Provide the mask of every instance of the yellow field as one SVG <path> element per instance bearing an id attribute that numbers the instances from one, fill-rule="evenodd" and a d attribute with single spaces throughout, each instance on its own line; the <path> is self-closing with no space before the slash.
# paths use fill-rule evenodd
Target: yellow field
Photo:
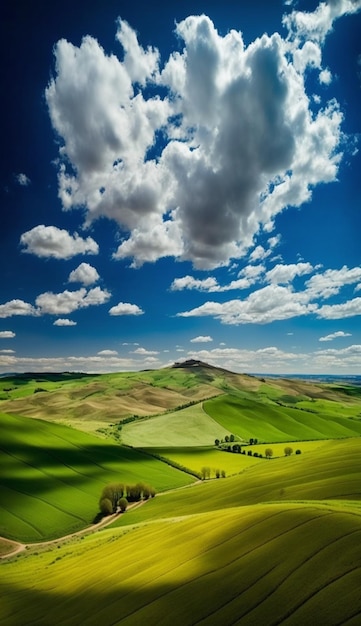
<path id="1" fill-rule="evenodd" d="M 307 504 L 287 505 L 275 504 L 240 508 L 172 519 L 121 531 L 104 531 L 100 534 L 50 552 L 19 558 L 17 562 L 2 565 L 0 621 L 7 626 L 44 625 L 91 626 L 95 625 L 150 626 L 189 626 L 199 622 L 206 626 L 218 626 L 222 624 L 312 624 L 316 613 L 318 624 L 339 624 L 361 614 L 361 598 L 359 591 L 361 568 L 361 517 L 356 510 L 343 511 L 327 506 Z"/>

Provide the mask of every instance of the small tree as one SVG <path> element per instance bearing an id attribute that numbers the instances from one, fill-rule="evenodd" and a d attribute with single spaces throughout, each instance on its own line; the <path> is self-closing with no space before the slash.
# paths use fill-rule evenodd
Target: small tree
<path id="1" fill-rule="evenodd" d="M 220 478 L 220 471 L 221 470 L 217 469 L 216 468 L 215 473 L 216 478 Z"/>
<path id="2" fill-rule="evenodd" d="M 252 438 L 249 439 L 249 444 L 252 445 L 253 445 L 254 441 L 254 439 Z"/>
<path id="3" fill-rule="evenodd" d="M 104 516 L 112 514 L 113 510 L 113 508 L 112 501 L 108 498 L 101 498 L 99 502 L 100 513 L 101 512 Z"/>
<path id="4" fill-rule="evenodd" d="M 230 438 L 227 434 L 225 437 L 225 442 L 227 442 L 227 444 L 230 440 Z"/>
<path id="5" fill-rule="evenodd" d="M 258 439 L 256 438 L 254 438 L 254 444 L 256 445 L 258 443 Z"/>
<path id="6" fill-rule="evenodd" d="M 122 497 L 118 502 L 118 506 L 119 506 L 121 512 L 124 513 L 127 509 L 128 505 L 128 501 L 126 498 Z"/>
<path id="7" fill-rule="evenodd" d="M 220 442 L 221 441 L 217 438 L 216 440 L 215 438 L 215 446 L 219 446 Z"/>
<path id="8" fill-rule="evenodd" d="M 205 479 L 210 477 L 210 468 L 205 466 L 201 468 L 201 474 L 202 480 L 206 480 Z"/>
<path id="9" fill-rule="evenodd" d="M 265 451 L 265 454 L 266 458 L 270 459 L 273 455 L 273 450 L 271 448 L 267 448 Z"/>
<path id="10" fill-rule="evenodd" d="M 233 442 L 235 441 L 235 437 L 234 434 L 231 434 L 229 440 L 231 441 L 229 442 Z"/>
<path id="11" fill-rule="evenodd" d="M 288 446 L 286 446 L 284 450 L 285 456 L 291 456 L 293 452 L 293 451 L 292 447 Z"/>
<path id="12" fill-rule="evenodd" d="M 296 456 L 297 455 L 301 454 L 301 450 L 299 449 L 298 448 L 295 452 Z"/>
<path id="13" fill-rule="evenodd" d="M 221 477 L 224 478 L 226 477 L 226 474 L 225 470 L 222 470 L 221 473 Z"/>

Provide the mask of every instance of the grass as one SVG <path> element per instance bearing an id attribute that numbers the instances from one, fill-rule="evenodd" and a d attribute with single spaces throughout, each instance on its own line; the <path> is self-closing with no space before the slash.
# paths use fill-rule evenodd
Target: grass
<path id="1" fill-rule="evenodd" d="M 259 459 L 257 464 L 245 469 L 241 474 L 224 479 L 206 481 L 183 490 L 162 496 L 158 496 L 144 507 L 131 511 L 124 517 L 118 519 L 115 525 L 125 525 L 152 520 L 203 512 L 275 501 L 315 500 L 327 500 L 332 499 L 361 501 L 361 487 L 360 482 L 361 468 L 360 439 L 332 441 L 313 452 L 270 460 Z"/>
<path id="2" fill-rule="evenodd" d="M 235 454 L 222 451 L 214 447 L 206 447 L 201 447 L 158 448 L 150 448 L 149 451 L 189 469 L 200 474 L 202 467 L 209 467 L 211 471 L 211 478 L 215 477 L 215 470 L 224 470 L 227 476 L 238 473 L 250 466 L 262 462 L 261 460 L 254 457 L 241 454 Z M 148 449 L 144 448 L 145 452 Z"/>
<path id="3" fill-rule="evenodd" d="M 254 398 L 241 394 L 227 394 L 204 402 L 204 410 L 223 427 L 246 441 L 252 437 L 265 442 L 269 441 L 276 442 L 311 439 L 326 439 L 357 436 L 361 436 L 361 420 L 350 419 L 351 408 L 338 402 L 332 402 L 332 413 L 324 403 L 312 412 L 298 409 L 299 403 L 294 407 L 280 406 L 269 401 L 261 401 L 256 394 Z M 360 411 L 361 406 L 357 404 L 357 411 Z"/>
<path id="4" fill-rule="evenodd" d="M 231 433 L 221 426 L 204 411 L 201 403 L 181 410 L 153 417 L 148 420 L 136 421 L 124 425 L 121 433 L 122 443 L 136 447 L 168 447 L 191 446 L 205 446 L 214 445 L 215 438 L 223 438 Z"/>
<path id="5" fill-rule="evenodd" d="M 137 626 L 141 624 L 171 626 L 235 624 L 311 624 L 316 614 L 319 624 L 338 624 L 361 615 L 361 597 L 359 593 L 361 522 L 360 515 L 314 504 L 294 504 L 286 506 L 280 503 L 232 509 L 162 521 L 150 525 L 132 528 L 125 534 L 120 531 L 104 531 L 100 534 L 56 550 L 26 557 L 3 565 L 3 575 L 1 584 L 0 621 L 7 626 L 58 624 L 90 626 L 121 624 L 125 626 Z"/>
<path id="6" fill-rule="evenodd" d="M 1 439 L 0 444 L 1 453 L 0 534 L 12 539 L 35 541 L 58 536 L 77 530 L 91 523 L 98 510 L 98 499 L 104 485 L 115 480 L 131 484 L 143 479 L 159 491 L 191 483 L 193 478 L 138 451 L 116 445 L 67 427 L 38 420 L 30 420 L 23 417 L 0 414 Z"/>

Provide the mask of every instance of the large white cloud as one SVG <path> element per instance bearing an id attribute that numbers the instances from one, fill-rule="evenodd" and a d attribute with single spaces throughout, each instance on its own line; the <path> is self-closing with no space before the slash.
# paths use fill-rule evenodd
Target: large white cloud
<path id="1" fill-rule="evenodd" d="M 20 242 L 24 247 L 24 252 L 30 253 L 40 257 L 50 257 L 58 259 L 68 259 L 78 254 L 98 254 L 98 244 L 90 237 L 83 239 L 76 233 L 70 235 L 66 230 L 51 226 L 39 225 L 21 235 Z"/>
<path id="2" fill-rule="evenodd" d="M 94 305 L 101 305 L 108 301 L 111 295 L 107 290 L 103 290 L 98 287 L 96 287 L 87 291 L 84 287 L 76 291 L 70 291 L 66 290 L 60 293 L 45 292 L 36 298 L 36 304 L 40 313 L 41 314 L 62 315 L 71 313 L 79 309 Z"/>
<path id="3" fill-rule="evenodd" d="M 317 311 L 318 317 L 325 319 L 341 319 L 361 315 L 361 298 L 359 297 L 347 301 L 343 303 L 339 304 L 329 305 L 324 305 Z"/>
<path id="4" fill-rule="evenodd" d="M 115 254 L 116 258 L 133 257 L 133 266 L 169 255 L 190 260 L 201 269 L 219 266 L 245 254 L 262 226 L 269 232 L 276 215 L 289 206 L 299 206 L 310 199 L 314 185 L 335 180 L 342 155 L 340 146 L 342 115 L 335 99 L 327 102 L 314 113 L 306 90 L 304 73 L 313 67 L 322 73 L 322 43 L 337 17 L 357 10 L 361 3 L 350 0 L 322 3 L 315 13 L 292 12 L 285 22 L 290 34 L 284 39 L 277 33 L 260 37 L 248 46 L 244 44 L 241 33 L 233 30 L 222 37 L 207 16 L 190 16 L 176 25 L 176 34 L 184 47 L 170 56 L 162 67 L 157 49 L 143 49 L 131 27 L 125 21 L 119 20 L 117 38 L 125 51 L 122 62 L 114 55 L 107 55 L 96 40 L 87 36 L 78 47 L 62 39 L 55 47 L 56 73 L 45 92 L 53 127 L 62 140 L 59 176 L 59 195 L 65 208 L 87 207 L 86 223 L 104 215 L 117 221 L 122 230 L 128 232 Z M 264 258 L 260 247 L 253 252 L 254 260 Z M 144 92 L 152 84 L 153 92 Z"/>
<path id="5" fill-rule="evenodd" d="M 0 331 L 0 339 L 6 339 L 13 338 L 17 335 L 12 331 Z"/>
<path id="6" fill-rule="evenodd" d="M 311 277 L 306 283 L 307 291 L 310 298 L 327 298 L 338 294 L 343 286 L 357 283 L 361 278 L 361 267 L 357 267 L 349 269 L 347 266 L 343 266 L 340 270 L 329 269 L 322 273 L 319 273 Z"/>
<path id="7" fill-rule="evenodd" d="M 269 323 L 278 320 L 283 320 L 308 314 L 316 310 L 317 306 L 309 303 L 307 295 L 303 292 L 295 293 L 290 288 L 276 285 L 269 285 L 261 289 L 257 290 L 252 293 L 244 300 L 239 299 L 227 301 L 222 303 L 209 301 L 198 307 L 188 311 L 178 313 L 178 316 L 183 317 L 211 316 L 226 324 Z"/>
<path id="8" fill-rule="evenodd" d="M 4 304 L 0 304 L 0 318 L 5 318 L 14 316 L 25 315 L 31 315 L 29 316 L 37 315 L 37 311 L 31 304 L 19 299 L 14 299 Z"/>

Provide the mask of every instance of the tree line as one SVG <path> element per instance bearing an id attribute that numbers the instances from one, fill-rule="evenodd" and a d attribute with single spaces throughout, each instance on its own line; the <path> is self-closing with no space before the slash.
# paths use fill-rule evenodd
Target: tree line
<path id="1" fill-rule="evenodd" d="M 110 483 L 103 488 L 99 501 L 99 508 L 102 515 L 109 515 L 118 512 L 126 512 L 129 502 L 137 502 L 143 500 L 147 500 L 154 497 L 156 493 L 154 487 L 143 483 L 139 482 L 134 485 L 126 485 L 122 483 Z"/>

